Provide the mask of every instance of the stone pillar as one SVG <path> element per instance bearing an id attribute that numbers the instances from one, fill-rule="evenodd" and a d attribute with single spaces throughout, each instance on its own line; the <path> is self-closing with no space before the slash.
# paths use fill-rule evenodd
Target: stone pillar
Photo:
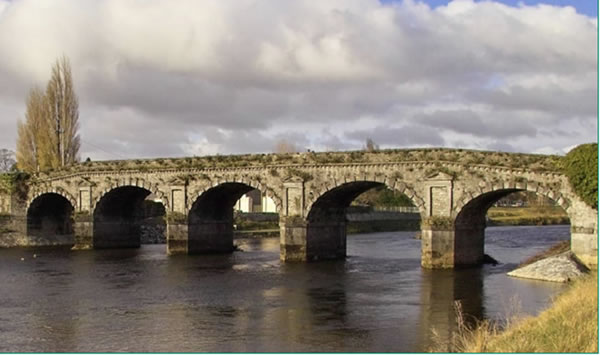
<path id="1" fill-rule="evenodd" d="M 578 259 L 591 269 L 597 269 L 598 265 L 598 230 L 593 228 L 580 226 L 571 226 L 571 249 Z"/>
<path id="2" fill-rule="evenodd" d="M 307 247 L 306 252 L 307 256 L 307 260 L 312 261 L 331 259 L 342 259 L 346 257 L 346 231 L 345 208 L 342 208 L 331 216 L 331 220 L 310 222 L 307 231 Z"/>
<path id="3" fill-rule="evenodd" d="M 93 247 L 97 249 L 130 248 L 137 248 L 141 247 L 140 229 L 139 221 L 135 219 L 121 218 L 117 218 L 113 217 L 103 220 L 102 217 L 97 217 L 93 224 L 94 235 L 93 242 Z"/>
<path id="4" fill-rule="evenodd" d="M 598 211 L 590 207 L 584 202 L 575 197 L 571 200 L 572 204 L 567 210 L 571 224 L 571 251 L 576 255 L 578 259 L 591 269 L 597 269 L 598 265 L 598 228 L 597 224 L 598 218 Z"/>
<path id="5" fill-rule="evenodd" d="M 169 212 L 167 215 L 166 238 L 167 246 L 167 252 L 169 255 L 182 254 L 188 254 L 188 232 L 187 215 L 175 212 Z"/>
<path id="6" fill-rule="evenodd" d="M 85 250 L 93 248 L 93 234 L 94 230 L 93 217 L 91 210 L 92 192 L 92 186 L 80 186 L 77 198 L 77 206 L 73 216 L 73 223 L 74 241 L 73 250 Z"/>
<path id="7" fill-rule="evenodd" d="M 455 233 L 453 225 L 453 220 L 449 218 L 435 217 L 430 217 L 422 221 L 421 232 L 422 253 L 421 262 L 422 267 L 430 269 L 437 269 L 454 268 Z"/>
<path id="8" fill-rule="evenodd" d="M 302 217 L 284 217 L 280 217 L 280 260 L 287 262 L 298 262 L 307 261 L 307 252 L 306 248 L 307 236 L 307 223 Z"/>
<path id="9" fill-rule="evenodd" d="M 174 185 L 170 187 L 170 209 L 166 213 L 167 222 L 166 231 L 167 252 L 169 255 L 182 254 L 188 254 L 188 218 L 186 205 L 187 205 L 187 185 Z"/>
<path id="10" fill-rule="evenodd" d="M 426 216 L 422 219 L 421 226 L 422 258 L 421 263 L 422 267 L 433 269 L 454 267 L 455 238 L 454 219 L 450 217 L 452 209 L 453 181 L 453 177 L 443 172 L 438 172 L 428 177 L 424 184 L 424 193 L 426 204 Z"/>
<path id="11" fill-rule="evenodd" d="M 454 260 L 454 265 L 455 267 L 480 265 L 483 261 L 484 257 L 485 216 L 479 221 L 472 221 L 465 225 L 461 223 L 455 225 Z"/>
<path id="12" fill-rule="evenodd" d="M 188 254 L 230 253 L 234 250 L 233 241 L 233 236 L 232 215 L 231 218 L 224 220 L 208 220 L 190 221 L 188 227 L 188 231 L 187 250 Z M 232 214 L 233 210 L 229 212 Z"/>
<path id="13" fill-rule="evenodd" d="M 291 262 L 307 261 L 307 224 L 304 214 L 304 182 L 300 179 L 293 179 L 284 183 L 283 207 L 280 216 L 280 261 Z"/>
<path id="14" fill-rule="evenodd" d="M 94 229 L 93 220 L 93 216 L 88 213 L 83 212 L 79 212 L 74 215 L 73 232 L 74 230 L 74 244 L 72 248 L 74 250 L 85 250 L 93 248 L 93 233 Z"/>

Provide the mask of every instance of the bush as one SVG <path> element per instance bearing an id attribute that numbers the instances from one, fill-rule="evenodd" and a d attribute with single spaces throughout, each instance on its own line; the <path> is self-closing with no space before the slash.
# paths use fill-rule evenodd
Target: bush
<path id="1" fill-rule="evenodd" d="M 576 193 L 580 198 L 593 208 L 597 209 L 598 179 L 598 143 L 580 145 L 570 151 L 565 157 L 563 169 Z"/>

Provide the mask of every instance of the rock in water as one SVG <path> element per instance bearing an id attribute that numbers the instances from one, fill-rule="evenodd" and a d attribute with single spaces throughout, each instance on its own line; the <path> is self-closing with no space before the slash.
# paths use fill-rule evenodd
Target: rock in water
<path id="1" fill-rule="evenodd" d="M 546 258 L 512 271 L 508 273 L 508 276 L 547 281 L 560 282 L 567 282 L 581 276 L 587 272 L 587 268 L 578 262 L 574 257 L 571 252 L 567 252 L 547 258 Z"/>

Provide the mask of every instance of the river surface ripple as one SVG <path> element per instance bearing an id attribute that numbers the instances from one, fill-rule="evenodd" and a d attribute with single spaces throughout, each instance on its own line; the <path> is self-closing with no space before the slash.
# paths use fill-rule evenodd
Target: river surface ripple
<path id="1" fill-rule="evenodd" d="M 525 258 L 569 236 L 569 226 L 491 227 L 486 230 L 486 252 L 500 261 L 501 265 L 461 270 L 425 270 L 420 267 L 420 241 L 413 239 L 415 232 L 399 232 L 353 235 L 348 236 L 348 256 L 347 260 L 304 264 L 282 264 L 279 260 L 279 242 L 277 238 L 235 240 L 243 251 L 227 255 L 166 257 L 164 245 L 145 245 L 139 249 L 76 251 L 60 248 L 0 249 L 0 352 L 107 352 L 124 351 L 149 352 L 424 352 L 431 343 L 431 329 L 435 328 L 441 337 L 447 336 L 455 323 L 454 300 L 460 300 L 464 311 L 474 318 L 502 319 L 517 311 L 534 314 L 547 306 L 550 299 L 565 286 L 559 284 L 510 278 L 504 274 Z"/>

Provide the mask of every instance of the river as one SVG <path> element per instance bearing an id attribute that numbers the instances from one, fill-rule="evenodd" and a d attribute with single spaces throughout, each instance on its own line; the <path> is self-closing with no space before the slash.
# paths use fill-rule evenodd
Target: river
<path id="1" fill-rule="evenodd" d="M 455 323 L 454 300 L 460 300 L 464 311 L 475 318 L 503 319 L 517 310 L 531 315 L 539 312 L 564 286 L 559 284 L 510 278 L 504 275 L 527 257 L 569 237 L 569 226 L 529 226 L 525 227 L 491 227 L 486 230 L 486 253 L 500 261 L 501 265 L 461 270 L 425 270 L 420 267 L 420 241 L 413 239 L 415 232 L 397 232 L 348 235 L 348 256 L 347 260 L 301 264 L 282 264 L 279 260 L 279 242 L 277 238 L 235 240 L 241 251 L 228 255 L 166 257 L 164 245 L 145 245 L 138 249 L 77 251 L 60 248 L 0 249 L 0 352 L 272 352 L 424 352 L 431 344 L 431 331 L 434 327 L 443 339 Z"/>

